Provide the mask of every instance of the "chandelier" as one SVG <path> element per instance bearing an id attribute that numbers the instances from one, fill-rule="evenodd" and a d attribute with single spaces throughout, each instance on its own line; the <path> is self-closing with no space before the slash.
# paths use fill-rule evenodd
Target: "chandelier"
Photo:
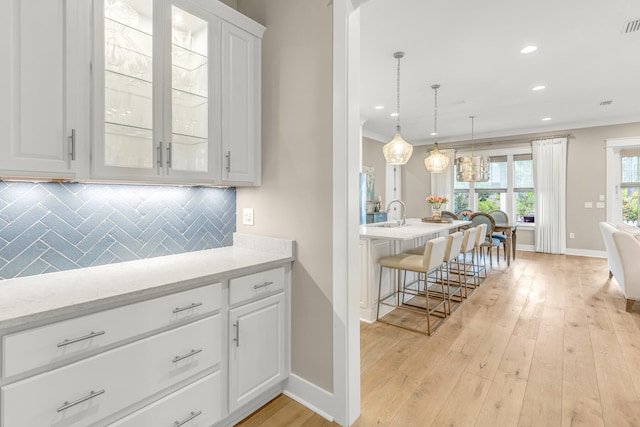
<path id="1" fill-rule="evenodd" d="M 429 156 L 424 159 L 425 166 L 428 171 L 432 173 L 440 173 L 444 172 L 449 163 L 449 158 L 445 155 L 440 152 L 438 148 L 437 137 L 437 91 L 440 86 L 439 84 L 435 84 L 430 87 L 434 89 L 435 97 L 434 127 L 435 143 L 435 148 L 431 152 Z"/>
<path id="2" fill-rule="evenodd" d="M 394 137 L 391 141 L 384 145 L 383 150 L 383 154 L 388 164 L 395 165 L 405 165 L 409 160 L 413 151 L 413 146 L 404 140 L 400 132 L 400 59 L 404 56 L 404 52 L 395 52 L 394 55 L 398 62 L 397 69 L 397 99 L 396 122 L 396 133 Z"/>
<path id="3" fill-rule="evenodd" d="M 460 182 L 486 182 L 489 180 L 490 166 L 490 161 L 488 156 L 474 156 L 474 116 L 470 116 L 472 127 L 472 149 L 471 156 L 462 156 L 456 159 L 456 166 L 457 172 L 456 179 Z"/>

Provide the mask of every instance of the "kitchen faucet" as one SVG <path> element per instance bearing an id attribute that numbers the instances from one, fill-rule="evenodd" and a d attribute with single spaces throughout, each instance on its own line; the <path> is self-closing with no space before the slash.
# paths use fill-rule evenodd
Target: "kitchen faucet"
<path id="1" fill-rule="evenodd" d="M 388 213 L 390 212 L 390 208 L 393 203 L 400 203 L 400 204 L 402 208 L 401 214 L 402 212 L 402 219 L 400 225 L 406 225 L 406 207 L 405 203 L 400 200 L 394 200 L 390 202 L 389 201 L 386 212 Z"/>

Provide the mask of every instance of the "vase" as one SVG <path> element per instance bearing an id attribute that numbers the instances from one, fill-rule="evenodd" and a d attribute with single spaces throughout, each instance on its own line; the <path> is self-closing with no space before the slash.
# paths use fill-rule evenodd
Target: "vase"
<path id="1" fill-rule="evenodd" d="M 434 207 L 432 210 L 432 215 L 433 219 L 439 220 L 440 218 L 440 208 L 438 207 L 439 208 Z"/>

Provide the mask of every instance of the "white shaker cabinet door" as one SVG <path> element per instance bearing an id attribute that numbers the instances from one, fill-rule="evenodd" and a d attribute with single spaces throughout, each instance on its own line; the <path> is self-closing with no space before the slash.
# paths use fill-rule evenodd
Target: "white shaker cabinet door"
<path id="1" fill-rule="evenodd" d="M 222 109 L 222 152 L 223 156 L 222 179 L 225 183 L 236 185 L 259 185 L 261 174 L 261 133 L 261 67 L 261 39 L 231 24 L 224 22 L 222 28 L 222 92 L 223 96 Z"/>
<path id="2" fill-rule="evenodd" d="M 0 16 L 0 55 L 5 61 L 0 69 L 0 131 L 2 137 L 0 141 L 0 176 L 13 176 L 75 178 L 79 145 L 88 138 L 86 108 L 81 108 L 81 104 L 89 101 L 83 99 L 82 93 L 88 94 L 89 65 L 81 59 L 87 47 L 80 45 L 85 4 L 76 0 L 5 0 L 3 4 L 3 12 Z"/>
<path id="3" fill-rule="evenodd" d="M 229 411 L 232 412 L 248 402 L 284 379 L 286 375 L 285 342 L 285 300 L 284 293 L 280 293 L 230 310 L 229 334 L 230 338 L 229 345 Z"/>

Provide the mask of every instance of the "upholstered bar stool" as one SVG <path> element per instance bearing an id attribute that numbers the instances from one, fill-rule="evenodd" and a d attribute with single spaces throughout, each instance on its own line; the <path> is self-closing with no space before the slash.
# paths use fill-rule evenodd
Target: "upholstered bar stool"
<path id="1" fill-rule="evenodd" d="M 486 239 L 487 231 L 487 225 L 483 223 L 476 226 L 476 235 L 475 246 L 476 262 L 475 262 L 478 285 L 480 285 L 485 278 L 486 280 L 486 257 L 483 250 L 483 246 Z M 480 265 L 480 260 L 481 256 L 483 261 Z"/>
<path id="2" fill-rule="evenodd" d="M 465 230 L 462 241 L 461 256 L 463 264 L 461 272 L 459 270 L 459 278 L 461 275 L 464 280 L 464 296 L 466 299 L 469 295 L 469 287 L 475 289 L 479 284 L 479 278 L 476 269 L 474 259 L 476 243 L 476 235 L 478 231 L 477 227 L 476 227 Z"/>
<path id="3" fill-rule="evenodd" d="M 442 318 L 434 326 L 433 331 L 439 325 L 446 315 L 447 310 L 446 299 L 435 299 L 430 298 L 429 277 L 436 275 L 436 283 L 440 284 L 440 293 L 445 296 L 442 271 L 443 262 L 446 245 L 446 238 L 438 237 L 427 242 L 421 255 L 405 253 L 392 256 L 383 257 L 379 259 L 380 269 L 380 274 L 378 294 L 378 303 L 376 320 L 389 324 L 424 334 L 432 335 L 431 315 Z M 427 324 L 427 331 L 388 319 L 390 314 L 380 317 L 380 309 L 383 305 L 421 314 L 426 316 Z M 396 269 L 398 280 L 394 290 L 386 296 L 382 296 L 382 276 L 383 268 Z M 425 288 L 423 294 L 419 289 L 413 290 L 409 289 L 405 286 L 406 278 L 406 272 L 412 272 L 425 276 Z M 437 280 L 438 272 L 441 279 Z"/>

